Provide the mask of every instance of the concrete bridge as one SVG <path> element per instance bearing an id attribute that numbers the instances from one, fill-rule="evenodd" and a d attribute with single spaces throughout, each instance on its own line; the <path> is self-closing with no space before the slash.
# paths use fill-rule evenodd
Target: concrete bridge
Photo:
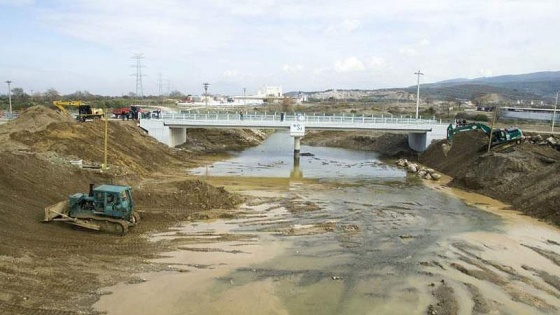
<path id="1" fill-rule="evenodd" d="M 300 141 L 306 130 L 374 131 L 408 134 L 408 144 L 414 150 L 420 152 L 424 151 L 432 141 L 446 138 L 448 124 L 432 119 L 417 119 L 406 117 L 397 117 L 391 116 L 379 117 L 360 115 L 333 115 L 302 114 L 290 115 L 282 113 L 263 114 L 259 113 L 165 113 L 158 118 L 144 119 L 140 120 L 140 126 L 152 136 L 161 142 L 173 147 L 186 142 L 187 128 L 231 128 L 254 129 L 282 129 L 289 130 L 294 139 L 294 153 L 299 154 Z"/>

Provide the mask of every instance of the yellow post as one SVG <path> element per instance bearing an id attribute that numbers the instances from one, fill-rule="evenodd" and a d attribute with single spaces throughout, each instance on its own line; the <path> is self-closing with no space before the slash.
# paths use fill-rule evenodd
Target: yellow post
<path id="1" fill-rule="evenodd" d="M 105 170 L 107 169 L 107 157 L 108 139 L 108 123 L 107 112 L 105 108 L 104 114 L 105 122 L 105 126 L 104 145 L 104 162 L 102 166 L 102 169 Z"/>
<path id="2" fill-rule="evenodd" d="M 492 140 L 492 136 L 494 129 L 495 122 L 496 120 L 497 112 L 499 108 L 496 106 L 494 110 L 494 113 L 492 121 L 491 128 L 490 132 L 488 145 L 487 152 L 489 152 L 491 147 Z"/>

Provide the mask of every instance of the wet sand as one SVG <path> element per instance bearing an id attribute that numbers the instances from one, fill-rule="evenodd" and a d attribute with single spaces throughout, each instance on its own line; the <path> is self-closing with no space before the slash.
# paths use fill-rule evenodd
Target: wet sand
<path id="1" fill-rule="evenodd" d="M 102 296 L 95 309 L 110 314 L 276 314 L 470 314 L 474 313 L 555 314 L 560 308 L 560 230 L 506 209 L 509 207 L 489 198 L 452 189 L 442 184 L 427 183 L 431 188 L 420 188 L 405 182 L 381 183 L 366 188 L 348 187 L 334 189 L 327 183 L 298 182 L 279 185 L 274 181 L 253 192 L 250 186 L 232 185 L 256 198 L 240 209 L 246 214 L 242 218 L 186 224 L 170 232 L 152 236 L 155 242 L 172 240 L 181 249 L 153 262 L 173 265 L 178 271 L 142 274 L 140 283 L 122 284 L 104 289 L 112 294 Z M 412 203 L 402 199 L 411 194 L 418 194 Z M 420 197 L 430 189 L 434 195 Z M 355 193 L 354 198 L 343 199 L 349 193 Z M 252 184 L 262 187 L 257 179 Z"/>

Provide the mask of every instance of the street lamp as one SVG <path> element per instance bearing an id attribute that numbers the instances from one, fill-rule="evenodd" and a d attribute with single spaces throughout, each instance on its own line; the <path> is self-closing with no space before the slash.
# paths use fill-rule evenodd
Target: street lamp
<path id="1" fill-rule="evenodd" d="M 9 113 L 10 119 L 12 116 L 12 111 L 11 94 L 11 85 L 12 81 L 9 80 L 5 82 L 8 84 L 8 89 L 9 105 Z"/>
<path id="2" fill-rule="evenodd" d="M 207 108 L 208 102 L 208 87 L 210 84 L 206 82 L 202 84 L 204 85 L 203 86 L 205 91 L 205 104 Z"/>
<path id="3" fill-rule="evenodd" d="M 554 128 L 556 117 L 556 112 L 558 103 L 559 91 L 557 91 L 556 98 L 555 106 L 554 108 L 552 122 L 551 132 L 554 132 Z"/>
<path id="4" fill-rule="evenodd" d="M 417 85 L 417 96 L 416 113 L 416 119 L 420 118 L 419 117 L 419 105 L 420 97 L 419 99 L 420 91 L 420 83 L 419 85 L 420 79 L 420 75 L 425 75 L 419 71 L 421 70 L 417 71 L 419 72 L 413 73 L 416 74 L 418 76 Z"/>

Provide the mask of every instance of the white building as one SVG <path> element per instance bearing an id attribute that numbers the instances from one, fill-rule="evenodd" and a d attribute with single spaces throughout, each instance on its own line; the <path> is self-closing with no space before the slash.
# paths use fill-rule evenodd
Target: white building
<path id="1" fill-rule="evenodd" d="M 263 86 L 262 88 L 257 91 L 257 97 L 282 97 L 283 93 L 282 92 L 282 87 L 280 86 Z"/>

